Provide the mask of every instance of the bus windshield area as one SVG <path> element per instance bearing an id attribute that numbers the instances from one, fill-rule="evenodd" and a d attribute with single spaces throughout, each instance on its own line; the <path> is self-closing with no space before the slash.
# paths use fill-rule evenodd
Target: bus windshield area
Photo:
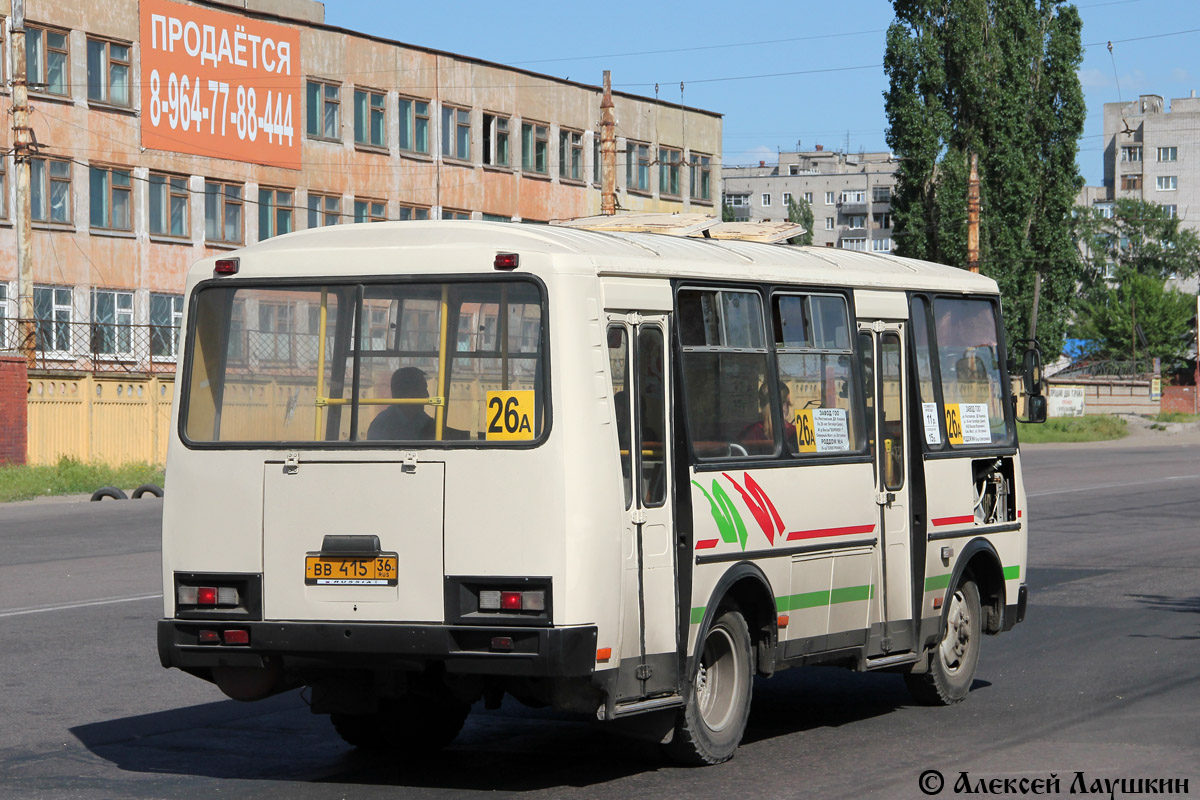
<path id="1" fill-rule="evenodd" d="M 523 279 L 469 282 L 378 282 L 281 285 L 210 285 L 199 290 L 193 303 L 181 425 L 186 440 L 193 443 L 245 443 L 379 442 L 475 444 L 508 444 L 539 439 L 546 421 L 544 298 L 538 284 Z"/>

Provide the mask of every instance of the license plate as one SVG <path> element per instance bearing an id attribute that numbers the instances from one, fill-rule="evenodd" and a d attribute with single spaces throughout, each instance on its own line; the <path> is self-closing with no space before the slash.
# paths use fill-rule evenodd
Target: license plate
<path id="1" fill-rule="evenodd" d="M 397 585 L 398 556 L 394 554 L 381 554 L 367 557 L 357 556 L 342 556 L 308 555 L 306 559 L 305 584 L 312 585 Z"/>

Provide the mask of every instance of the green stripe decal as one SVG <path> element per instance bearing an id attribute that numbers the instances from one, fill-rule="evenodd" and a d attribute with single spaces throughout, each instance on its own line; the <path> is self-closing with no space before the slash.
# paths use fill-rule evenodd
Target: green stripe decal
<path id="1" fill-rule="evenodd" d="M 948 588 L 951 576 L 950 574 L 940 575 L 927 578 L 925 582 L 925 592 L 940 590 Z"/>
<path id="2" fill-rule="evenodd" d="M 698 624 L 702 622 L 706 611 L 706 607 L 691 608 L 690 624 Z"/>
<path id="3" fill-rule="evenodd" d="M 1013 565 L 1015 566 L 1004 567 L 1003 573 L 1004 581 L 1018 579 L 1020 575 L 1020 565 Z"/>
<path id="4" fill-rule="evenodd" d="M 777 609 L 780 613 L 797 610 L 822 607 L 835 604 L 868 600 L 875 596 L 875 589 L 873 585 L 861 585 L 834 589 L 830 591 L 817 591 L 785 596 L 776 597 Z"/>

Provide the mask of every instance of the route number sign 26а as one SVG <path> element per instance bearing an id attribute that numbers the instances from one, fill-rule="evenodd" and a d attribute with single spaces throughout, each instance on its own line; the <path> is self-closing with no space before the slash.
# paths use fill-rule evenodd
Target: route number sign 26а
<path id="1" fill-rule="evenodd" d="M 160 0 L 140 0 L 141 67 L 141 131 L 143 147 L 297 169 L 301 167 L 301 87 L 299 30 L 246 17 Z"/>

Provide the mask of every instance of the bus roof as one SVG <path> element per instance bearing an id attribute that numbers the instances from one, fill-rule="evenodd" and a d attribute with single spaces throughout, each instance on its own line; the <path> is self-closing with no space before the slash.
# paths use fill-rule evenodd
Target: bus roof
<path id="1" fill-rule="evenodd" d="M 740 241 L 681 237 L 658 234 L 601 232 L 531 224 L 442 220 L 367 223 L 316 228 L 276 237 L 231 253 L 214 256 L 197 263 L 195 272 L 211 274 L 216 258 L 244 257 L 240 277 L 395 274 L 399 263 L 406 272 L 444 271 L 444 266 L 422 266 L 418 259 L 397 260 L 397 251 L 414 250 L 455 252 L 476 250 L 487 257 L 478 269 L 491 270 L 491 256 L 497 252 L 538 253 L 550 256 L 557 269 L 576 274 L 583 270 L 600 275 L 721 280 L 732 279 L 901 290 L 914 289 L 995 294 L 998 290 L 995 280 L 966 270 L 919 260 L 833 248 L 801 247 Z"/>

